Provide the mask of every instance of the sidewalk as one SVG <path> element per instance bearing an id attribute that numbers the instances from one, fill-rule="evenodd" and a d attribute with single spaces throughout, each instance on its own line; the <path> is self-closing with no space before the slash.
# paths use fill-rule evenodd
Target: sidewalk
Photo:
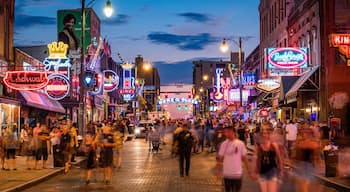
<path id="1" fill-rule="evenodd" d="M 63 173 L 64 169 L 63 167 L 53 168 L 53 162 L 52 155 L 49 155 L 49 158 L 47 162 L 47 169 L 31 170 L 27 170 L 26 163 L 26 156 L 16 156 L 17 170 L 9 170 L 11 171 L 0 170 L 0 191 L 5 192 L 20 191 L 24 189 L 39 183 L 49 178 L 58 174 Z M 76 158 L 77 162 L 73 164 L 75 164 L 80 162 L 84 159 L 81 157 Z M 42 161 L 39 162 L 39 167 L 43 166 L 42 165 Z"/>
<path id="2" fill-rule="evenodd" d="M 334 177 L 326 177 L 325 174 L 325 165 L 324 160 L 320 160 L 318 165 L 315 167 L 313 176 L 314 175 L 316 179 L 317 179 L 324 184 L 337 189 L 337 190 L 344 191 L 350 191 L 350 176 L 349 163 L 350 159 L 344 159 L 345 155 L 346 155 L 346 151 L 343 151 L 339 150 L 338 169 L 338 176 Z M 247 144 L 247 149 L 252 152 L 255 152 L 255 147 L 252 145 Z M 295 167 L 292 162 L 285 162 L 286 165 L 292 168 L 296 168 Z"/>

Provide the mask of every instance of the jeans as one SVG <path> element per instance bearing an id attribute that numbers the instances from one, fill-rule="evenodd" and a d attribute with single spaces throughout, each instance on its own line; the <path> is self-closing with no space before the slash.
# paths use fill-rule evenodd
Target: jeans
<path id="1" fill-rule="evenodd" d="M 179 161 L 180 175 L 183 176 L 184 174 L 184 161 L 186 161 L 186 169 L 185 167 L 186 175 L 188 176 L 190 168 L 190 164 L 191 150 L 183 152 L 181 152 L 179 154 Z"/>
<path id="2" fill-rule="evenodd" d="M 228 178 L 224 178 L 225 192 L 239 192 L 241 190 L 242 182 L 242 178 L 234 178 L 236 179 Z"/>

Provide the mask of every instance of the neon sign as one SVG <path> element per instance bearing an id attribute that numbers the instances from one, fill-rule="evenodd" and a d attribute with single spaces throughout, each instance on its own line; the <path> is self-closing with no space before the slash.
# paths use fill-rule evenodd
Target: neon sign
<path id="1" fill-rule="evenodd" d="M 231 89 L 229 92 L 228 100 L 227 103 L 230 104 L 234 103 L 235 102 L 239 102 L 240 100 L 240 90 L 238 89 Z M 249 90 L 242 90 L 242 100 L 243 102 L 247 102 L 248 100 L 249 92 L 250 94 Z"/>
<path id="2" fill-rule="evenodd" d="M 197 105 L 198 103 L 198 101 L 194 99 L 186 98 L 167 98 L 165 99 L 159 100 L 158 103 L 160 105 L 168 103 L 191 103 Z"/>
<path id="3" fill-rule="evenodd" d="M 45 91 L 48 97 L 53 100 L 60 100 L 67 96 L 70 90 L 70 85 L 69 81 L 64 75 L 58 74 L 53 74 L 49 76 L 49 81 L 46 87 Z"/>
<path id="4" fill-rule="evenodd" d="M 217 68 L 215 72 L 216 76 L 216 83 L 213 90 L 214 90 L 214 100 L 218 102 L 223 100 L 224 98 L 223 90 L 221 86 L 221 78 L 223 69 L 221 68 Z"/>
<path id="5" fill-rule="evenodd" d="M 280 87 L 280 84 L 278 80 L 276 79 L 263 79 L 259 80 L 256 86 L 256 88 L 257 88 L 263 91 L 268 92 L 272 91 Z"/>
<path id="6" fill-rule="evenodd" d="M 103 75 L 99 73 L 95 73 L 94 76 L 95 74 L 94 82 L 94 86 L 92 90 L 88 92 L 94 95 L 101 94 L 102 94 L 103 88 Z"/>
<path id="7" fill-rule="evenodd" d="M 350 34 L 332 34 L 329 36 L 330 40 L 330 46 L 338 48 L 339 52 L 344 55 L 347 59 L 347 66 L 350 66 Z"/>
<path id="8" fill-rule="evenodd" d="M 32 71 L 7 71 L 4 78 L 4 82 L 6 86 L 12 89 L 19 90 L 35 90 L 40 89 L 46 86 L 47 85 L 49 80 L 46 72 Z"/>
<path id="9" fill-rule="evenodd" d="M 127 63 L 121 65 L 123 69 L 123 73 L 122 71 L 123 76 L 122 85 L 122 89 L 123 91 L 119 93 L 122 94 L 124 102 L 125 101 L 129 101 L 135 97 L 135 79 L 132 75 L 132 70 L 134 67 L 134 65 Z"/>
<path id="10" fill-rule="evenodd" d="M 52 73 L 48 77 L 48 82 L 45 89 L 45 92 L 50 99 L 55 100 L 61 100 L 69 94 L 70 90 L 70 69 L 71 67 L 70 60 L 67 56 L 68 45 L 61 42 L 53 42 L 50 44 L 48 44 L 49 53 L 48 57 L 44 59 L 43 63 L 44 65 L 44 70 L 48 73 Z"/>
<path id="11" fill-rule="evenodd" d="M 115 90 L 118 87 L 119 83 L 119 77 L 114 71 L 110 70 L 105 70 L 104 72 L 103 70 L 104 78 L 103 90 L 107 92 L 111 92 Z"/>
<path id="12" fill-rule="evenodd" d="M 256 82 L 256 77 L 255 73 L 251 72 L 247 71 L 249 72 L 245 72 L 242 79 L 242 84 L 245 89 L 251 89 L 255 88 Z"/>
<path id="13" fill-rule="evenodd" d="M 265 59 L 266 57 L 267 67 L 268 69 L 279 68 L 285 69 L 302 68 L 307 68 L 309 65 L 308 58 L 308 48 L 298 48 L 286 47 L 284 48 L 266 48 L 266 52 Z"/>

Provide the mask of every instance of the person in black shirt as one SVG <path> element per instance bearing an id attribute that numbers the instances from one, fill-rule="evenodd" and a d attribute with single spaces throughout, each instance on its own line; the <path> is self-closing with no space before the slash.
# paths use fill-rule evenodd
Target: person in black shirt
<path id="1" fill-rule="evenodd" d="M 111 174 L 113 163 L 113 148 L 116 147 L 116 143 L 110 126 L 105 126 L 103 130 L 103 140 L 101 144 L 99 145 L 103 148 L 102 151 L 102 156 L 103 166 L 105 169 L 105 176 L 104 180 L 106 184 L 109 184 L 110 182 Z"/>
<path id="2" fill-rule="evenodd" d="M 64 162 L 65 168 L 64 173 L 67 174 L 69 170 L 70 163 L 69 154 L 70 150 L 69 149 L 71 137 L 68 130 L 67 125 L 63 124 L 62 123 L 61 128 L 63 132 L 61 136 L 60 147 L 61 145 L 61 150 L 64 156 Z"/>
<path id="3" fill-rule="evenodd" d="M 73 29 L 74 24 L 76 23 L 76 19 L 74 15 L 72 14 L 67 14 L 64 18 L 63 20 L 64 28 L 58 35 L 58 40 L 63 42 L 69 46 L 69 50 L 77 50 L 79 46 L 79 41 Z"/>
<path id="4" fill-rule="evenodd" d="M 185 168 L 186 176 L 189 176 L 190 164 L 191 151 L 194 139 L 190 131 L 187 130 L 187 126 L 186 125 L 182 125 L 183 130 L 176 136 L 176 140 L 178 141 L 178 146 L 179 160 L 180 176 L 183 177 L 184 175 L 184 161 L 186 161 L 186 170 Z"/>
<path id="5" fill-rule="evenodd" d="M 38 144 L 38 148 L 36 154 L 35 169 L 38 169 L 38 161 L 41 160 L 41 156 L 43 159 L 43 169 L 46 169 L 46 162 L 48 158 L 48 143 L 47 143 L 50 138 L 49 133 L 47 129 L 46 125 L 41 125 L 41 128 L 39 133 L 38 134 L 38 140 L 39 138 Z"/>

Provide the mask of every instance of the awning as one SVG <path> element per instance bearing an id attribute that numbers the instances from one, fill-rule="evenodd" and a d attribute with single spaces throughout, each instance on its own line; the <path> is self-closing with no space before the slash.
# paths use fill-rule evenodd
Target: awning
<path id="1" fill-rule="evenodd" d="M 61 113 L 65 113 L 65 109 L 62 106 L 58 101 L 52 100 L 46 95 L 42 93 L 40 93 L 36 91 L 25 91 L 21 90 L 19 92 L 22 97 L 21 102 L 24 105 L 28 106 L 45 110 L 55 112 Z"/>
<path id="2" fill-rule="evenodd" d="M 320 66 L 314 66 L 310 71 L 299 77 L 299 78 L 294 84 L 289 91 L 285 94 L 286 99 L 291 100 L 295 99 L 296 96 L 298 91 L 318 91 L 318 87 L 315 83 L 310 80 L 311 83 L 314 87 L 314 89 L 301 90 L 300 88 L 306 83 L 309 79 L 316 71 L 319 67 Z"/>
<path id="3" fill-rule="evenodd" d="M 282 76 L 281 79 L 281 84 L 279 97 L 279 101 L 284 101 L 286 93 L 289 91 L 299 78 L 298 76 Z"/>

